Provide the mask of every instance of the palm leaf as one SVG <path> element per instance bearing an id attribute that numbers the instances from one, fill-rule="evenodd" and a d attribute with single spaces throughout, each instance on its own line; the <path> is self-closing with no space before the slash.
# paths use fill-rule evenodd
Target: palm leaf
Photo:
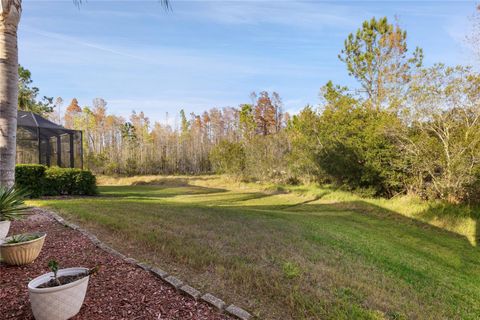
<path id="1" fill-rule="evenodd" d="M 23 189 L 17 189 L 13 187 L 12 188 L 0 187 L 0 221 L 9 220 L 15 220 L 20 219 L 24 216 L 31 213 L 25 212 L 31 207 L 26 206 L 24 200 L 28 195 L 27 191 Z"/>

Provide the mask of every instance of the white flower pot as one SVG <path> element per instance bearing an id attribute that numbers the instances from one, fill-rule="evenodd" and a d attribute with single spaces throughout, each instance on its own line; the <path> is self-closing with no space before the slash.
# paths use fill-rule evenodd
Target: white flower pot
<path id="1" fill-rule="evenodd" d="M 0 240 L 2 240 L 6 238 L 9 231 L 10 226 L 11 222 L 9 221 L 0 221 Z"/>
<path id="2" fill-rule="evenodd" d="M 31 306 L 33 314 L 36 320 L 65 320 L 74 316 L 80 311 L 87 291 L 89 276 L 83 278 L 71 283 L 56 287 L 48 288 L 36 288 L 40 285 L 47 282 L 53 278 L 53 273 L 51 272 L 36 278 L 29 282 L 28 287 Z M 66 268 L 58 271 L 57 277 L 72 275 L 88 271 L 88 268 Z"/>

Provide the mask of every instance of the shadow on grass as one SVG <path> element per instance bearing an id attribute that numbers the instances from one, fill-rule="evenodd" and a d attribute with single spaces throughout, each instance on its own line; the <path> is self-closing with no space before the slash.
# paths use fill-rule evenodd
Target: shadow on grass
<path id="1" fill-rule="evenodd" d="M 146 185 L 157 186 L 190 186 L 190 185 L 189 181 L 192 180 L 187 178 L 181 177 L 164 177 L 146 181 L 142 180 L 138 181 L 133 181 L 130 186 L 142 186 Z M 200 177 L 194 177 L 193 180 L 207 181 L 215 179 L 215 177 L 206 177 L 202 176 L 202 177 L 198 176 Z"/>
<path id="2" fill-rule="evenodd" d="M 228 191 L 227 189 L 204 187 L 195 185 L 191 185 L 187 179 L 178 177 L 180 178 L 173 178 L 157 179 L 146 182 L 135 182 L 131 185 L 121 186 L 103 186 L 99 187 L 101 197 L 142 198 L 160 198 L 173 197 L 181 195 L 195 195 L 219 193 L 224 193 Z"/>
<path id="3" fill-rule="evenodd" d="M 196 198 L 192 197 L 185 201 L 162 203 L 161 206 L 178 207 L 194 207 L 199 206 L 211 208 L 218 208 L 228 209 L 232 207 L 227 204 L 234 202 L 239 202 L 253 200 L 269 197 L 270 195 L 258 192 L 245 193 L 233 195 L 229 198 L 225 190 L 218 191 L 204 192 L 205 190 L 196 193 L 188 191 L 180 192 L 181 190 L 176 189 L 174 194 L 150 194 L 150 195 L 138 193 L 131 193 L 111 194 L 113 195 L 105 194 L 100 197 L 109 198 L 122 198 L 129 201 L 141 200 L 142 201 L 150 201 L 154 202 L 163 198 L 170 198 L 178 196 L 198 196 L 201 198 Z M 223 196 L 219 199 L 214 199 L 219 195 Z"/>
<path id="4" fill-rule="evenodd" d="M 345 212 L 349 212 L 348 211 L 378 219 L 381 219 L 398 222 L 398 225 L 413 226 L 414 229 L 405 230 L 405 232 L 414 233 L 418 236 L 426 236 L 425 231 L 430 231 L 436 233 L 442 233 L 449 236 L 443 239 L 440 237 L 430 237 L 428 240 L 442 246 L 454 247 L 455 245 L 451 243 L 451 237 L 455 237 L 471 247 L 476 245 L 480 236 L 479 214 L 478 209 L 474 209 L 463 206 L 447 205 L 443 204 L 433 205 L 413 217 L 409 217 L 392 210 L 364 201 L 359 200 L 325 204 L 321 203 L 312 203 L 319 198 L 313 200 L 309 200 L 293 205 L 261 205 L 244 207 L 242 206 L 229 206 L 228 208 L 239 210 L 254 210 L 270 216 L 279 217 L 283 214 L 292 214 L 294 217 L 315 219 L 316 215 L 319 219 L 330 214 Z M 452 228 L 462 223 L 462 218 L 470 218 L 473 220 L 475 232 L 474 236 L 476 241 L 473 244 L 467 236 L 447 229 L 430 224 L 425 221 L 429 221 L 435 218 L 442 220 Z"/>
<path id="5" fill-rule="evenodd" d="M 448 233 L 457 237 L 461 237 L 467 240 L 471 246 L 477 246 L 480 238 L 480 206 L 475 206 L 463 205 L 440 202 L 430 204 L 427 209 L 420 212 L 411 217 L 406 216 L 400 213 L 371 203 L 366 201 L 359 200 L 355 201 L 347 201 L 329 204 L 325 205 L 335 210 L 350 210 L 362 213 L 373 214 L 378 217 L 387 216 L 403 223 L 414 224 L 424 229 L 428 228 L 439 231 Z M 436 221 L 444 226 L 448 226 L 449 230 L 444 227 L 435 226 L 429 222 Z M 474 231 L 465 230 L 465 226 L 470 222 Z M 455 232 L 450 230 L 458 228 L 464 233 Z M 319 195 L 318 198 L 320 198 L 324 195 Z M 471 236 L 470 239 L 467 234 Z"/>
<path id="6" fill-rule="evenodd" d="M 472 236 L 474 241 L 474 245 L 477 247 L 480 239 L 480 206 L 459 205 L 446 203 L 437 203 L 437 204 L 429 206 L 429 208 L 417 215 L 420 219 L 431 220 L 435 219 L 443 221 L 449 225 L 453 227 L 461 226 L 461 225 L 465 220 L 470 219 L 474 225 L 474 232 L 472 232 Z"/>

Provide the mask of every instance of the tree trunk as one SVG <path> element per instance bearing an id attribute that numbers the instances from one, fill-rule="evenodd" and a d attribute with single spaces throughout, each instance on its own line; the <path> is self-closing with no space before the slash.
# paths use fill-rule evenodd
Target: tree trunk
<path id="1" fill-rule="evenodd" d="M 0 0 L 0 105 L 0 186 L 5 187 L 9 187 L 13 185 L 15 181 L 16 139 L 17 121 L 18 89 L 18 58 L 17 35 L 17 29 L 21 13 L 21 0 Z"/>

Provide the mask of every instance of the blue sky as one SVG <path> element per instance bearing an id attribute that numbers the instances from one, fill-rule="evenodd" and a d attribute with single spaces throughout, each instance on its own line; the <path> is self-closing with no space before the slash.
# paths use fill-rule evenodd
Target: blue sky
<path id="1" fill-rule="evenodd" d="M 319 88 L 329 80 L 352 87 L 356 86 L 337 57 L 348 34 L 355 31 L 366 18 L 386 16 L 393 21 L 396 16 L 401 26 L 407 30 L 410 50 L 417 46 L 423 47 L 427 66 L 439 61 L 449 64 L 474 64 L 475 60 L 464 40 L 470 29 L 470 17 L 474 14 L 475 1 L 338 1 L 334 2 L 312 1 L 185 1 L 171 0 L 173 11 L 165 12 L 157 1 L 112 1 L 90 0 L 79 8 L 75 7 L 70 0 L 56 1 L 24 0 L 24 9 L 19 32 L 19 62 L 32 71 L 34 84 L 40 88 L 43 95 L 60 96 L 68 103 L 75 96 L 82 106 L 91 104 L 92 98 L 101 97 L 107 100 L 109 112 L 127 117 L 132 110 L 143 111 L 154 121 L 164 121 L 167 111 L 171 117 L 181 109 L 198 113 L 213 107 L 236 106 L 250 101 L 249 95 L 253 91 L 277 91 L 282 97 L 286 111 L 295 112 L 307 104 L 319 104 Z"/>

